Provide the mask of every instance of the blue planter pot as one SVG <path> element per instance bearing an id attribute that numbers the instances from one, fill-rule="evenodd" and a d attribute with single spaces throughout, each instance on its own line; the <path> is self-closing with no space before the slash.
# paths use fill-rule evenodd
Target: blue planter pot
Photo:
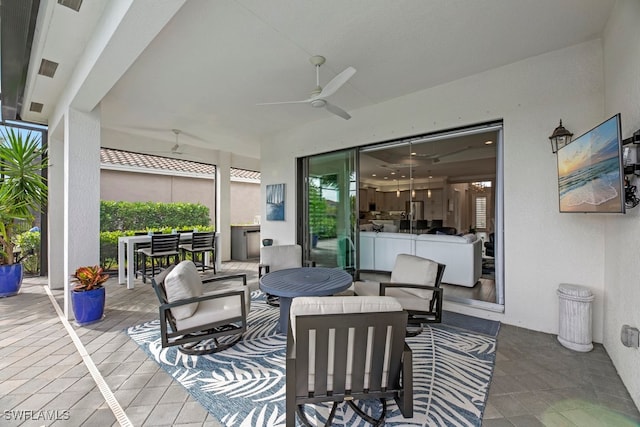
<path id="1" fill-rule="evenodd" d="M 88 291 L 80 292 L 71 291 L 71 297 L 74 315 L 76 322 L 80 325 L 84 325 L 95 322 L 102 319 L 104 311 L 105 301 L 105 287 L 100 288 Z"/>
<path id="2" fill-rule="evenodd" d="M 0 266 L 0 297 L 6 297 L 16 295 L 19 291 L 21 287 L 23 276 L 23 265 L 19 263 L 17 264 Z"/>

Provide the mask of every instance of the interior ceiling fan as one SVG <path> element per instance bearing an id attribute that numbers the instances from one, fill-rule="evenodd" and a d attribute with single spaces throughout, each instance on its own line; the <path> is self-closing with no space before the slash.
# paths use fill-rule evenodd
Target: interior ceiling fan
<path id="1" fill-rule="evenodd" d="M 341 87 L 356 73 L 356 69 L 352 67 L 347 68 L 337 75 L 322 88 L 320 84 L 319 72 L 320 66 L 326 62 L 325 57 L 316 55 L 310 58 L 310 62 L 315 66 L 316 72 L 316 87 L 311 93 L 308 99 L 297 101 L 289 101 L 262 103 L 256 105 L 302 104 L 309 104 L 315 108 L 324 108 L 330 112 L 347 120 L 351 118 L 350 114 L 341 108 L 333 104 L 329 103 L 326 99 L 337 91 Z"/>
<path id="2" fill-rule="evenodd" d="M 434 163 L 438 163 L 441 159 L 458 153 L 463 152 L 471 148 L 471 146 L 465 146 L 465 147 L 442 153 L 430 154 L 418 153 L 412 154 L 411 157 L 415 157 L 421 159 L 425 159 L 430 160 Z"/>
<path id="3" fill-rule="evenodd" d="M 401 156 L 402 161 L 398 163 L 385 163 L 378 165 L 383 168 L 394 171 L 401 169 L 405 169 L 417 167 L 424 163 L 433 164 L 438 163 L 445 158 L 465 151 L 472 148 L 470 145 L 456 149 L 441 153 L 435 153 L 431 154 L 423 153 L 413 153 L 407 156 Z"/>

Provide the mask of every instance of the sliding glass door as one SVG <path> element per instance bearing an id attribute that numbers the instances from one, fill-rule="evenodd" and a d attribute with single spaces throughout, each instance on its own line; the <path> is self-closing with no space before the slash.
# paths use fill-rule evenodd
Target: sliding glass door
<path id="1" fill-rule="evenodd" d="M 312 156 L 300 160 L 300 187 L 303 191 L 299 193 L 303 205 L 298 207 L 303 216 L 299 226 L 299 232 L 305 252 L 305 258 L 315 262 L 317 266 L 330 267 L 338 267 L 344 269 L 355 269 L 357 212 L 356 198 L 357 194 L 356 165 L 357 153 L 355 149 Z"/>

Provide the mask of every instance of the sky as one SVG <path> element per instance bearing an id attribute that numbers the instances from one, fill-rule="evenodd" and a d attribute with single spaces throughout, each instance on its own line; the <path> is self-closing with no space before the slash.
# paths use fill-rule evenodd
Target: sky
<path id="1" fill-rule="evenodd" d="M 619 146 L 618 133 L 619 125 L 618 116 L 614 116 L 586 133 L 576 138 L 569 144 L 558 151 L 558 166 L 560 175 L 564 176 L 582 168 L 619 155 Z"/>

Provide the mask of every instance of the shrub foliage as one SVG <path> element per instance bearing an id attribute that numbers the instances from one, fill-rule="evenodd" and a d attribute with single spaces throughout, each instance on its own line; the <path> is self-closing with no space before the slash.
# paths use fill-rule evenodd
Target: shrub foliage
<path id="1" fill-rule="evenodd" d="M 201 204 L 187 203 L 128 202 L 120 201 L 101 201 L 100 217 L 101 231 L 115 231 L 156 229 L 164 227 L 173 228 L 184 228 L 185 224 L 203 227 L 210 226 L 209 208 Z"/>
<path id="2" fill-rule="evenodd" d="M 117 249 L 119 237 L 133 235 L 137 232 L 157 232 L 170 233 L 174 230 L 190 230 L 197 229 L 201 231 L 214 231 L 210 224 L 209 209 L 205 205 L 190 203 L 125 202 L 121 201 L 101 201 L 100 216 L 100 265 L 109 270 L 117 267 Z"/>

